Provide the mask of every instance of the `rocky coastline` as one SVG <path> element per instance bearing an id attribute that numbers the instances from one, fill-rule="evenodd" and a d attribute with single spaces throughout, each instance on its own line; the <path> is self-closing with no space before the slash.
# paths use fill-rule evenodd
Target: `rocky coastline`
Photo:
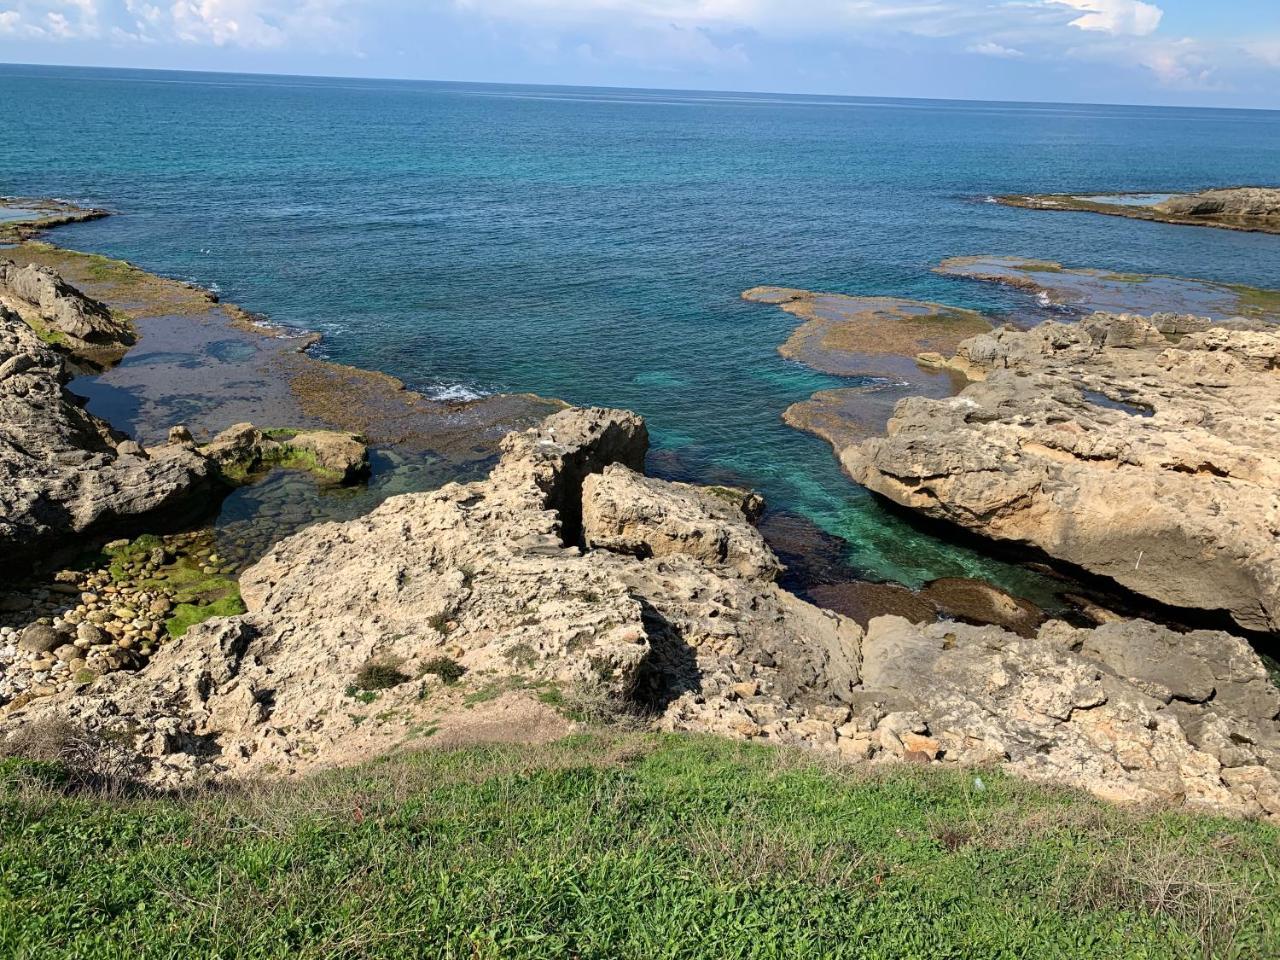
<path id="1" fill-rule="evenodd" d="M 0 596 L 0 735 L 66 721 L 112 744 L 132 778 L 161 789 L 308 771 L 444 741 L 551 738 L 593 719 L 806 747 L 852 762 L 1000 766 L 1031 779 L 1076 787 L 1117 802 L 1183 805 L 1280 822 L 1280 694 L 1250 642 L 1238 635 L 1099 615 L 1091 628 L 1046 618 L 995 592 L 941 585 L 910 600 L 904 615 L 855 619 L 805 601 L 780 585 L 784 565 L 756 527 L 763 505 L 751 492 L 648 478 L 645 421 L 627 411 L 570 408 L 534 397 L 489 398 L 469 405 L 431 401 L 380 375 L 326 364 L 196 289 L 29 241 L 10 251 L 0 312 L 0 444 L 2 550 L 23 564 L 70 539 L 103 550 L 83 565 L 69 564 L 31 591 Z M 931 396 L 904 399 L 900 382 L 865 428 L 844 429 L 840 395 L 788 416 L 829 437 L 850 475 L 885 497 L 980 534 L 1026 544 L 1173 606 L 1228 612 L 1243 631 L 1280 630 L 1274 413 L 1280 339 L 1265 321 L 1099 315 L 1081 323 L 998 330 L 982 315 L 930 304 L 757 288 L 747 298 L 784 307 L 805 321 L 783 351 L 846 376 L 873 376 L 897 363 L 937 387 Z M 480 479 L 392 497 L 360 518 L 305 526 L 242 570 L 192 530 L 162 536 L 170 508 L 199 506 L 279 465 L 309 471 L 325 484 L 357 484 L 369 469 L 369 447 L 419 448 L 492 468 Z M 139 375 L 87 350 L 104 342 L 93 317 L 124 347 L 194 336 L 196 346 L 258 338 L 237 369 L 257 368 L 258 387 L 232 398 L 211 393 L 186 418 L 160 358 L 150 368 L 148 403 L 146 446 L 86 411 L 67 388 L 77 363 L 105 365 L 98 386 Z M 947 609 L 959 595 L 994 614 L 965 617 Z M 125 528 L 134 538 L 102 543 Z"/>
<path id="2" fill-rule="evenodd" d="M 1085 212 L 1179 225 L 1209 227 L 1247 232 L 1280 233 L 1280 188 L 1260 187 L 1231 187 L 1212 189 L 1192 194 L 1153 195 L 1149 202 L 1137 202 L 1147 198 L 1142 195 L 1124 194 L 1099 195 L 1059 194 L 1005 195 L 993 198 L 995 202 L 1006 206 L 1045 211 Z"/>

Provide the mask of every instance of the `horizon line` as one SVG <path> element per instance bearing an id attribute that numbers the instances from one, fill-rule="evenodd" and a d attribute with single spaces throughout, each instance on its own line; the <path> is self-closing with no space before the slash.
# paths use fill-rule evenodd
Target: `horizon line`
<path id="1" fill-rule="evenodd" d="M 395 76 L 375 76 L 355 74 L 277 73 L 236 70 L 219 70 L 132 66 L 127 67 L 90 64 L 36 63 L 0 61 L 0 67 L 83 70 L 108 72 L 171 73 L 201 76 L 228 76 L 312 80 L 350 80 L 397 83 L 450 84 L 477 86 L 540 88 L 555 90 L 588 90 L 749 95 L 753 96 L 822 98 L 830 100 L 889 101 L 926 103 L 1002 104 L 1034 106 L 1118 107 L 1163 110 L 1191 110 L 1228 112 L 1280 113 L 1280 107 L 1179 105 L 1150 103 L 1106 102 L 1079 100 L 1003 100 L 954 97 L 936 97 L 803 92 L 691 87 L 654 87 L 514 81 L 484 81 Z"/>

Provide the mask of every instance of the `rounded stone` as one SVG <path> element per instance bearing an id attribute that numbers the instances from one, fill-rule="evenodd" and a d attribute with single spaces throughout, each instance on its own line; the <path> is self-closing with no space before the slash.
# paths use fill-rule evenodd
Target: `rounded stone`
<path id="1" fill-rule="evenodd" d="M 25 651 L 37 653 L 47 653 L 52 651 L 63 644 L 64 639 L 61 633 L 50 626 L 36 623 L 29 626 L 23 631 L 19 644 L 19 648 Z"/>

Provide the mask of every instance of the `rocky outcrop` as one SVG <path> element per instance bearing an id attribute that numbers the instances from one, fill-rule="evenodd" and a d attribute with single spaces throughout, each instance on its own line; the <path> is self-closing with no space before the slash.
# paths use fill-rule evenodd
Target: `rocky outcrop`
<path id="1" fill-rule="evenodd" d="M 1010 195 L 990 198 L 1000 204 L 1037 210 L 1087 212 L 1181 225 L 1200 226 L 1252 232 L 1280 233 L 1280 188 L 1239 187 L 1208 190 L 1200 193 L 1165 196 L 1150 194 L 1072 195 L 1066 194 Z"/>
<path id="2" fill-rule="evenodd" d="M 664 489 L 655 481 L 642 484 L 623 473 L 643 463 L 647 438 L 640 418 L 612 411 L 572 409 L 504 441 L 501 461 L 486 481 L 394 498 L 356 522 L 315 526 L 280 544 L 240 578 L 247 615 L 194 626 L 137 674 L 111 673 L 86 690 L 25 703 L 9 722 L 24 722 L 44 711 L 62 711 L 89 725 L 118 729 L 135 723 L 156 782 L 181 782 L 205 771 L 236 775 L 274 767 L 292 771 L 391 748 L 356 712 L 351 690 L 362 667 L 372 662 L 393 665 L 398 682 L 379 694 L 378 712 L 399 711 L 425 722 L 449 697 L 428 669 L 445 656 L 485 683 L 569 689 L 588 686 L 656 711 L 681 694 L 724 700 L 739 684 L 800 708 L 848 699 L 858 680 L 858 626 L 800 601 L 769 581 L 745 577 L 732 565 L 675 552 L 639 560 L 634 551 L 582 550 L 578 545 L 597 522 L 581 502 L 606 468 L 610 485 L 639 484 L 651 508 Z M 742 513 L 715 495 L 673 485 L 668 517 L 722 517 L 735 528 L 727 542 L 749 544 L 755 536 Z M 631 537 L 660 538 L 633 525 Z M 697 536 L 687 541 L 705 555 Z M 763 563 L 768 549 L 755 542 Z"/>
<path id="3" fill-rule="evenodd" d="M 211 469 L 203 457 L 176 444 L 146 448 L 111 431 L 105 423 L 84 411 L 62 385 L 69 378 L 62 357 L 41 341 L 16 313 L 0 305 L 0 567 L 12 568 L 55 545 L 62 545 L 82 535 L 106 531 L 143 517 L 159 518 L 190 503 L 192 495 L 205 490 Z"/>
<path id="4" fill-rule="evenodd" d="M 875 618 L 868 629 L 797 599 L 774 583 L 777 565 L 748 522 L 743 498 L 640 477 L 647 436 L 639 417 L 611 410 L 568 410 L 504 441 L 502 460 L 487 480 L 392 499 L 361 520 L 313 527 L 280 544 L 241 579 L 248 614 L 199 624 L 159 650 L 142 671 L 110 673 L 87 687 L 14 703 L 0 711 L 5 729 L 62 715 L 130 744 L 149 781 L 169 785 L 350 762 L 420 741 L 423 730 L 454 729 L 480 704 L 511 690 L 554 704 L 585 687 L 648 715 L 659 728 L 701 731 L 825 750 L 849 759 L 883 762 L 1002 763 L 1029 777 L 1074 785 L 1123 801 L 1183 802 L 1255 816 L 1280 817 L 1276 724 L 1280 698 L 1248 644 L 1224 634 L 1183 634 L 1135 621 L 1080 631 L 1054 621 L 1021 637 L 998 628 Z"/>
<path id="5" fill-rule="evenodd" d="M 1223 217 L 1249 219 L 1271 219 L 1280 220 L 1280 188 L 1241 187 L 1208 190 L 1194 195 L 1176 196 L 1155 205 L 1156 210 L 1170 215 L 1203 218 Z"/>
<path id="6" fill-rule="evenodd" d="M 128 321 L 114 314 L 105 304 L 86 296 L 65 282 L 51 269 L 34 265 L 21 266 L 13 261 L 0 259 L 0 301 L 20 316 L 47 341 L 64 349 L 74 356 L 100 366 L 118 361 L 134 340 L 133 330 Z"/>
<path id="7" fill-rule="evenodd" d="M 982 379 L 951 400 L 910 399 L 898 404 L 886 436 L 843 449 L 840 461 L 855 480 L 898 503 L 988 537 L 1027 544 L 1163 603 L 1194 610 L 1225 611 L 1245 629 L 1280 631 L 1280 421 L 1280 333 L 1214 327 L 1170 340 L 1145 318 L 1099 314 L 1079 324 L 1047 323 L 1026 333 L 1007 329 L 965 341 L 953 362 L 970 377 Z"/>
<path id="8" fill-rule="evenodd" d="M 758 511 L 758 497 L 728 488 L 704 488 L 649 479 L 618 463 L 586 478 L 583 487 L 583 533 L 586 546 L 644 558 L 680 555 L 694 557 L 711 566 L 729 566 L 744 576 L 771 582 L 782 568 L 758 531 L 742 522 Z"/>
<path id="9" fill-rule="evenodd" d="M 353 434 L 324 430 L 297 431 L 283 430 L 264 432 L 250 423 L 240 423 L 223 430 L 208 443 L 198 448 L 200 453 L 217 465 L 220 474 L 230 482 L 239 483 L 274 466 L 285 466 L 306 469 L 323 480 L 341 483 L 352 483 L 369 472 L 368 449 L 362 438 Z"/>
<path id="10" fill-rule="evenodd" d="M 1176 633 L 1144 621 L 1124 621 L 1081 631 L 1053 621 L 1030 638 L 1018 638 L 997 628 L 941 624 L 918 628 L 896 617 L 873 620 L 862 643 L 864 684 L 876 693 L 865 713 L 885 715 L 864 738 L 890 752 L 988 758 L 1036 780 L 1077 785 L 1119 803 L 1179 802 L 1280 820 L 1280 695 L 1247 642 L 1223 632 Z M 855 713 L 854 720 L 863 729 L 870 725 Z"/>

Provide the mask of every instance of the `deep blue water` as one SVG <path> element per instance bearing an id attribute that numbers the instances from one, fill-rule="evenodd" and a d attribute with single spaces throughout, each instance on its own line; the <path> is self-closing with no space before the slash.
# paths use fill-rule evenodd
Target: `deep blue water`
<path id="1" fill-rule="evenodd" d="M 1159 272 L 1280 287 L 1280 238 L 995 207 L 981 199 L 1002 192 L 1178 191 L 1219 184 L 1280 182 L 1280 112 L 882 100 L 283 78 L 0 66 L 0 193 L 59 196 L 111 207 L 120 216 L 59 230 L 57 242 L 127 258 L 157 271 L 216 286 L 227 299 L 280 322 L 322 331 L 327 357 L 389 371 L 421 387 L 536 392 L 579 402 L 626 406 L 647 415 L 663 462 L 700 476 L 732 475 L 849 541 L 851 562 L 869 574 L 914 584 L 937 575 L 981 574 L 1017 586 L 1022 574 L 902 526 L 841 475 L 825 443 L 782 425 L 781 410 L 819 389 L 848 384 L 784 361 L 774 352 L 793 324 L 780 310 L 739 302 L 740 291 L 759 283 L 933 299 L 997 312 L 1026 306 L 1019 295 L 930 274 L 946 256 L 987 253 L 1037 257 L 1128 272 Z"/>

